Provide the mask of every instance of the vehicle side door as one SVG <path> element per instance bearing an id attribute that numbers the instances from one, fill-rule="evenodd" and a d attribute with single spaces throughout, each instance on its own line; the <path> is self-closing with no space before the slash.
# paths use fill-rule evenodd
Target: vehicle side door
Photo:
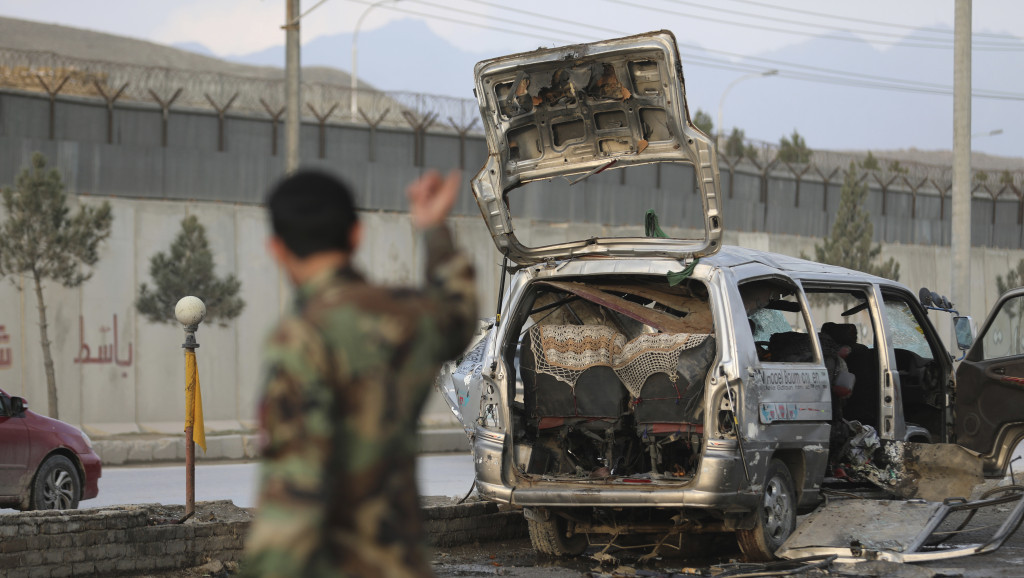
<path id="1" fill-rule="evenodd" d="M 986 320 L 974 344 L 956 370 L 956 391 L 954 404 L 956 441 L 959 445 L 982 454 L 986 475 L 999 475 L 1004 473 L 1016 444 L 1024 438 L 1024 287 L 1009 292 L 1002 296 Z"/>
<path id="2" fill-rule="evenodd" d="M 28 431 L 25 425 L 25 417 L 12 415 L 11 400 L 7 393 L 0 392 L 0 496 L 12 496 L 21 494 L 23 479 L 27 472 L 27 463 L 30 451 Z"/>
<path id="3" fill-rule="evenodd" d="M 893 384 L 894 394 L 899 398 L 907 433 L 903 436 L 909 441 L 924 441 L 939 443 L 948 441 L 946 396 L 952 365 L 950 356 L 916 296 L 901 288 L 883 285 L 881 287 L 889 370 L 888 380 Z"/>

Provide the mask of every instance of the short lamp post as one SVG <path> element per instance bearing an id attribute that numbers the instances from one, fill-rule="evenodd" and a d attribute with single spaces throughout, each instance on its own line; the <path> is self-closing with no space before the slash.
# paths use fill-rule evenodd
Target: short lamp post
<path id="1" fill-rule="evenodd" d="M 355 121 L 358 113 L 358 103 L 357 99 L 358 93 L 358 37 L 360 28 L 367 15 L 375 8 L 380 5 L 393 0 L 377 0 L 364 9 L 357 20 L 353 32 L 351 54 L 350 85 L 350 115 L 353 122 Z"/>
<path id="2" fill-rule="evenodd" d="M 203 423 L 202 404 L 195 351 L 200 346 L 194 337 L 199 325 L 206 316 L 206 308 L 202 300 L 193 296 L 187 296 L 179 300 L 175 307 L 175 317 L 184 326 L 185 342 L 182 346 L 185 350 L 186 408 L 185 431 L 186 443 L 186 504 L 185 515 L 180 521 L 184 522 L 194 514 L 195 506 L 195 444 L 197 440 L 205 452 L 205 432 Z"/>
<path id="3" fill-rule="evenodd" d="M 719 151 L 724 150 L 726 136 L 724 133 L 723 114 L 724 102 L 731 89 L 737 84 L 745 80 L 760 77 L 774 76 L 779 74 L 779 70 L 773 69 L 768 71 L 752 73 L 738 77 L 729 83 L 724 90 L 720 99 L 717 118 L 718 124 L 718 137 L 716 141 Z"/>

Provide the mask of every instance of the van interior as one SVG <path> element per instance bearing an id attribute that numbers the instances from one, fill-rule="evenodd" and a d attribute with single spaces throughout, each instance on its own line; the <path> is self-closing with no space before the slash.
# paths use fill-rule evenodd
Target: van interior
<path id="1" fill-rule="evenodd" d="M 521 338 L 505 352 L 508 362 L 518 355 L 518 377 L 512 413 L 517 472 L 536 480 L 584 479 L 611 481 L 642 478 L 654 482 L 686 482 L 697 469 L 704 428 L 704 383 L 717 353 L 715 332 L 705 284 L 689 279 L 673 287 L 662 277 L 601 277 L 596 282 L 585 278 L 536 282 L 512 321 Z"/>

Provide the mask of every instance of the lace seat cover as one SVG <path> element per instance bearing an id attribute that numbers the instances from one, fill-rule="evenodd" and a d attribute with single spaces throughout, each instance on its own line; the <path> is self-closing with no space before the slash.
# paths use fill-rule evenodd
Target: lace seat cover
<path id="1" fill-rule="evenodd" d="M 640 397 L 640 391 L 649 377 L 658 373 L 665 373 L 674 383 L 677 378 L 677 368 L 682 352 L 701 346 L 709 336 L 705 334 L 667 333 L 643 334 L 628 342 L 625 336 L 611 327 L 600 325 L 535 325 L 530 329 L 531 347 L 536 360 L 536 372 L 550 376 L 574 388 L 579 377 L 589 368 L 601 366 L 611 367 L 634 399 Z"/>

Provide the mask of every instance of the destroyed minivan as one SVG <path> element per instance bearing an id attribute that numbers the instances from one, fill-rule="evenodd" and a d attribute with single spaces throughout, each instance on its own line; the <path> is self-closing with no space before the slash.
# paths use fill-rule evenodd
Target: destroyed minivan
<path id="1" fill-rule="evenodd" d="M 794 529 L 797 513 L 812 510 L 822 499 L 822 486 L 874 473 L 878 483 L 896 483 L 898 464 L 878 466 L 871 458 L 894 442 L 951 447 L 995 475 L 1005 470 L 1015 444 L 1024 436 L 1023 411 L 998 399 L 1021 394 L 1021 335 L 1007 325 L 962 363 L 959 384 L 953 377 L 953 360 L 928 317 L 928 309 L 952 309 L 939 295 L 925 304 L 902 284 L 863 273 L 776 254 L 722 245 L 719 169 L 714 142 L 691 122 L 686 105 L 681 64 L 672 32 L 662 32 L 496 58 L 475 65 L 475 93 L 483 117 L 489 156 L 471 187 L 505 265 L 496 318 L 484 324 L 466 354 L 444 367 L 437 384 L 471 438 L 479 496 L 523 509 L 535 549 L 551 555 L 577 555 L 589 546 L 649 539 L 656 545 L 679 543 L 689 534 L 733 532 L 748 559 L 769 560 Z M 646 236 L 601 238 L 531 248 L 517 238 L 510 211 L 523 184 L 571 176 L 574 184 L 604 171 L 650 163 L 687 163 L 694 167 L 704 231 L 692 239 L 665 238 L 655 222 Z M 971 346 L 970 318 L 955 320 L 962 349 Z"/>

